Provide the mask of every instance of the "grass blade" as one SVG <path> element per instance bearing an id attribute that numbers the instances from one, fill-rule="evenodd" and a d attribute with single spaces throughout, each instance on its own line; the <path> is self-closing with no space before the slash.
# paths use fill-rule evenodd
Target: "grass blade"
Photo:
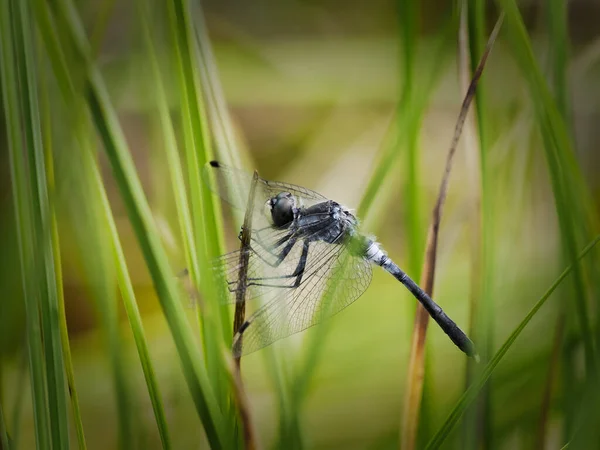
<path id="1" fill-rule="evenodd" d="M 159 241 L 148 204 L 143 193 L 140 181 L 137 175 L 120 126 L 110 103 L 103 80 L 95 67 L 89 60 L 89 48 L 77 14 L 68 1 L 62 1 L 58 4 L 60 18 L 77 53 L 80 63 L 84 67 L 87 78 L 87 98 L 92 117 L 103 143 L 141 248 L 147 263 L 164 313 L 175 342 L 182 365 L 184 375 L 200 418 L 203 422 L 208 439 L 213 448 L 222 448 L 228 440 L 220 413 L 194 343 L 193 337 L 180 303 L 164 250 Z M 54 71 L 63 74 L 68 72 L 63 66 L 64 60 L 57 58 L 52 60 Z M 63 83 L 62 88 L 68 90 L 62 95 L 70 96 L 68 89 L 73 83 Z"/>
<path id="2" fill-rule="evenodd" d="M 150 18 L 145 1 L 139 0 L 137 4 L 140 15 L 144 42 L 146 46 L 151 68 L 153 83 L 155 88 L 156 108 L 159 116 L 164 145 L 167 156 L 169 170 L 175 196 L 175 201 L 183 244 L 183 248 L 186 262 L 192 280 L 196 280 L 199 274 L 197 249 L 195 245 L 193 227 L 188 206 L 188 197 L 184 179 L 174 127 L 170 115 L 169 106 L 164 83 L 160 71 L 156 48 L 152 38 Z"/>
<path id="3" fill-rule="evenodd" d="M 472 160 L 469 172 L 478 175 L 472 175 L 473 192 L 478 192 L 473 201 L 474 211 L 473 215 L 471 248 L 472 286 L 470 294 L 470 320 L 469 333 L 477 341 L 483 363 L 487 362 L 494 348 L 494 309 L 493 284 L 495 257 L 493 236 L 495 227 L 492 171 L 490 162 L 492 118 L 488 100 L 488 91 L 485 74 L 479 82 L 475 102 L 475 110 L 478 142 L 466 149 L 468 157 Z M 468 47 L 469 61 L 464 64 L 470 66 L 469 72 L 475 72 L 478 64 L 485 51 L 487 38 L 486 33 L 486 3 L 482 0 L 471 2 L 463 2 L 468 22 Z M 486 385 L 485 392 L 478 403 L 467 414 L 463 431 L 463 442 L 466 449 L 476 449 L 479 437 L 489 444 L 490 417 L 486 412 L 491 410 L 491 382 Z M 466 366 L 465 389 L 469 386 L 483 366 L 475 364 L 473 360 L 467 360 Z"/>
<path id="4" fill-rule="evenodd" d="M 68 333 L 62 279 L 62 271 L 60 261 L 60 253 L 58 227 L 56 221 L 56 214 L 53 214 L 52 221 L 52 236 L 55 259 L 56 276 L 58 289 L 58 306 L 59 312 L 61 344 L 64 357 L 66 378 L 71 402 L 71 409 L 77 438 L 78 448 L 82 450 L 87 449 L 80 407 L 79 397 L 76 386 Z"/>
<path id="5" fill-rule="evenodd" d="M 10 450 L 9 439 L 6 426 L 3 410 L 1 403 L 0 404 L 0 449 L 5 450 Z"/>
<path id="6" fill-rule="evenodd" d="M 2 22 L 0 43 L 2 63 L 0 67 L 2 78 L 3 101 L 7 126 L 8 144 L 13 200 L 15 215 L 23 297 L 25 301 L 27 341 L 30 379 L 32 394 L 36 443 L 38 447 L 44 449 L 50 447 L 50 434 L 48 420 L 44 362 L 39 319 L 39 297 L 30 278 L 33 254 L 32 244 L 31 201 L 26 179 L 27 175 L 22 153 L 23 149 L 21 114 L 19 102 L 19 90 L 13 87 L 18 86 L 14 50 L 14 31 L 11 21 L 11 5 L 9 0 L 2 0 L 0 18 Z"/>
<path id="7" fill-rule="evenodd" d="M 250 403 L 244 387 L 238 360 L 233 360 L 228 350 L 225 355 L 225 360 L 229 363 L 227 367 L 233 389 L 233 396 L 236 402 L 244 432 L 244 450 L 254 450 L 262 448 L 259 443 L 255 425 L 251 412 Z"/>
<path id="8" fill-rule="evenodd" d="M 192 223 L 194 228 L 195 247 L 198 251 L 196 263 L 201 273 L 190 273 L 193 284 L 198 287 L 203 296 L 213 304 L 209 307 L 213 320 L 209 321 L 203 320 L 203 312 L 198 308 L 198 316 L 206 354 L 207 366 L 213 388 L 222 411 L 227 411 L 230 402 L 226 384 L 226 370 L 222 361 L 221 346 L 231 343 L 231 326 L 228 310 L 217 306 L 217 302 L 212 301 L 217 298 L 217 292 L 208 269 L 210 260 L 223 252 L 223 239 L 217 217 L 218 209 L 215 205 L 215 199 L 202 184 L 200 171 L 207 162 L 213 159 L 212 143 L 204 105 L 204 96 L 200 85 L 199 62 L 194 58 L 197 54 L 190 19 L 190 6 L 186 0 L 171 0 L 167 3 L 169 27 L 175 55 L 180 95 L 186 158 Z"/>
<path id="9" fill-rule="evenodd" d="M 548 366 L 547 376 L 542 397 L 538 422 L 538 426 L 536 434 L 535 447 L 541 449 L 545 449 L 547 422 L 550 412 L 553 388 L 559 368 L 560 352 L 564 337 L 565 325 L 565 316 L 563 311 L 561 311 L 557 320 L 554 332 L 554 336 L 550 360 Z"/>
<path id="10" fill-rule="evenodd" d="M 180 356 L 185 376 L 199 415 L 203 422 L 210 443 L 213 448 L 222 448 L 222 443 L 226 442 L 223 430 L 219 429 L 220 416 L 206 377 L 201 366 L 199 356 L 193 342 L 193 338 L 178 298 L 177 290 L 170 276 L 170 270 L 164 251 L 157 238 L 157 232 L 152 222 L 151 214 L 145 198 L 130 155 L 109 102 L 105 89 L 97 73 L 92 72 L 89 96 L 90 109 L 112 166 L 114 174 L 127 207 L 128 213 L 147 263 L 165 315 L 168 322 Z"/>
<path id="11" fill-rule="evenodd" d="M 429 228 L 423 269 L 420 284 L 429 295 L 433 295 L 433 286 L 435 274 L 438 235 L 443 208 L 447 194 L 450 173 L 454 156 L 471 101 L 475 95 L 475 90 L 494 42 L 499 31 L 502 21 L 502 17 L 500 17 L 488 41 L 488 45 L 476 70 L 464 98 L 452 141 L 447 157 L 445 168 Z M 404 418 L 402 428 L 402 448 L 410 449 L 415 448 L 423 384 L 425 337 L 429 320 L 429 316 L 425 309 L 419 304 L 417 308 L 412 338 L 407 380 L 407 393 L 404 408 Z"/>
<path id="12" fill-rule="evenodd" d="M 541 132 L 561 233 L 564 254 L 573 267 L 573 285 L 575 301 L 575 310 L 582 336 L 588 373 L 595 373 L 597 363 L 587 304 L 588 298 L 583 277 L 582 269 L 577 262 L 577 245 L 582 235 L 586 235 L 585 225 L 588 221 L 585 212 L 591 204 L 589 192 L 583 183 L 583 178 L 580 174 L 566 126 L 551 95 L 546 81 L 537 63 L 521 16 L 514 0 L 502 0 L 500 3 L 505 12 L 507 21 L 507 35 L 513 47 L 513 53 L 528 84 Z"/>
<path id="13" fill-rule="evenodd" d="M 369 220 L 376 213 L 371 208 L 378 193 L 384 182 L 384 178 L 390 174 L 392 168 L 399 157 L 407 136 L 419 132 L 422 115 L 441 69 L 446 60 L 444 56 L 447 52 L 445 45 L 445 39 L 453 25 L 452 19 L 442 34 L 439 45 L 436 49 L 435 65 L 430 70 L 431 76 L 425 82 L 419 95 L 412 96 L 406 95 L 400 102 L 407 102 L 396 110 L 396 114 L 406 118 L 401 121 L 396 115 L 381 149 L 381 157 L 369 181 L 358 208 L 357 216 L 364 221 L 373 224 L 374 220 Z M 303 403 L 307 395 L 312 376 L 319 362 L 328 330 L 327 326 L 318 326 L 311 339 L 307 345 L 301 362 L 295 370 L 288 387 L 288 392 L 281 399 L 282 405 L 286 408 L 283 412 L 282 427 L 280 446 L 293 445 L 298 445 L 298 441 L 301 437 L 300 428 L 300 415 Z"/>
<path id="14" fill-rule="evenodd" d="M 48 86 L 46 82 L 42 82 L 43 95 L 42 102 L 44 141 L 44 146 L 46 153 L 46 164 L 51 223 L 51 235 L 56 279 L 60 335 L 69 395 L 71 402 L 72 415 L 79 449 L 86 450 L 85 436 L 81 416 L 78 391 L 76 387 L 67 324 L 64 294 L 60 247 L 60 241 L 57 222 L 55 177 L 51 131 L 51 115 L 48 94 Z"/>
<path id="15" fill-rule="evenodd" d="M 21 431 L 22 412 L 25 401 L 26 384 L 29 378 L 26 373 L 27 371 L 27 358 L 26 351 L 22 351 L 18 368 L 19 380 L 16 389 L 16 396 L 11 413 L 11 421 L 13 432 L 11 438 L 11 446 L 16 449 L 19 448 L 19 439 L 21 435 L 20 431 Z"/>
<path id="16" fill-rule="evenodd" d="M 108 356 L 118 430 L 118 447 L 124 449 L 135 446 L 135 439 L 138 434 L 135 428 L 135 421 L 133 391 L 129 389 L 117 308 L 118 304 L 115 269 L 111 242 L 101 206 L 92 183 L 94 178 L 90 164 L 85 163 L 84 158 L 87 153 L 95 155 L 94 146 L 90 139 L 91 133 L 82 129 L 78 141 L 80 153 L 66 158 L 63 171 L 76 172 L 73 176 L 77 190 L 71 194 L 70 220 L 73 224 L 73 236 L 79 249 L 85 249 L 85 253 L 81 253 L 83 275 L 91 295 L 98 319 L 100 335 Z M 79 127 L 75 123 L 73 128 Z"/>
<path id="17" fill-rule="evenodd" d="M 54 448 L 68 448 L 69 444 L 64 365 L 60 334 L 56 278 L 52 245 L 51 216 L 46 175 L 45 158 L 40 120 L 35 49 L 30 20 L 29 3 L 20 2 L 13 23 L 17 34 L 21 33 L 20 46 L 17 45 L 17 64 L 21 80 L 25 143 L 28 154 L 30 181 L 33 203 L 32 214 L 35 244 L 39 255 L 36 259 L 36 273 L 40 282 L 41 304 L 41 320 L 46 363 L 46 376 L 51 438 Z"/>
<path id="18" fill-rule="evenodd" d="M 145 378 L 162 445 L 164 449 L 172 448 L 165 414 L 155 373 L 143 327 L 141 316 L 136 302 L 134 290 L 127 266 L 125 257 L 110 206 L 98 168 L 88 151 L 84 156 L 89 166 L 88 172 L 92 175 L 92 181 L 102 209 L 103 221 L 107 223 L 113 250 L 117 278 L 123 302 L 133 335 Z"/>
<path id="19" fill-rule="evenodd" d="M 550 40 L 552 76 L 554 96 L 558 110 L 567 128 L 571 129 L 567 78 L 569 37 L 567 30 L 567 2 L 552 0 L 546 4 L 546 11 L 548 31 L 548 36 Z M 554 336 L 547 374 L 541 402 L 535 443 L 538 448 L 544 449 L 547 431 L 547 423 L 550 413 L 553 390 L 560 367 L 560 354 L 565 332 L 567 308 L 564 304 L 560 309 L 556 322 Z M 563 383 L 564 395 L 569 398 L 576 398 L 576 392 L 571 392 L 572 386 L 568 383 Z M 571 414 L 565 410 L 565 430 L 570 429 Z M 574 371 L 575 367 L 569 366 L 566 360 L 564 370 Z"/>
<path id="20" fill-rule="evenodd" d="M 500 362 L 524 329 L 556 289 L 569 274 L 574 271 L 574 265 L 569 265 L 536 303 L 514 331 L 511 334 L 486 366 L 482 373 L 472 384 L 462 396 L 450 413 L 448 417 L 442 426 L 427 445 L 427 449 L 435 449 L 440 447 L 448 436 L 453 428 L 458 422 L 466 409 L 477 397 L 479 393 Z M 591 251 L 600 240 L 600 234 L 581 251 L 575 260 L 579 261 Z"/>
<path id="21" fill-rule="evenodd" d="M 418 146 L 422 121 L 425 110 L 425 103 L 421 103 L 420 108 L 415 108 L 419 95 L 423 95 L 423 91 L 417 88 L 414 84 L 417 68 L 417 56 L 415 50 L 418 46 L 419 31 L 416 26 L 419 22 L 418 4 L 411 2 L 398 2 L 397 11 L 398 9 L 399 26 L 402 36 L 400 40 L 401 46 L 401 66 L 400 70 L 403 74 L 400 89 L 401 93 L 397 127 L 401 130 L 408 115 L 413 119 L 412 124 L 403 129 L 403 143 L 406 147 L 406 165 L 404 193 L 404 200 L 407 212 L 405 222 L 407 236 L 411 237 L 407 242 L 407 270 L 417 278 L 422 264 L 422 249 L 425 238 L 424 233 L 424 219 L 421 206 L 419 168 L 419 150 Z"/>

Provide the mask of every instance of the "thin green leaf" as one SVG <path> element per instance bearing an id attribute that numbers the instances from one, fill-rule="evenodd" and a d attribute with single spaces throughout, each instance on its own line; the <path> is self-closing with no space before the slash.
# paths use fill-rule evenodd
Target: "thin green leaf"
<path id="1" fill-rule="evenodd" d="M 51 216 L 47 186 L 44 149 L 40 123 L 35 50 L 29 14 L 29 2 L 19 2 L 19 9 L 13 22 L 17 33 L 21 33 L 21 39 L 17 47 L 17 64 L 21 78 L 20 85 L 23 90 L 21 99 L 23 111 L 25 143 L 28 153 L 28 157 L 33 207 L 34 242 L 38 253 L 35 272 L 40 282 L 41 302 L 41 318 L 45 348 L 47 388 L 51 436 L 54 448 L 69 448 L 68 425 L 68 417 L 66 405 L 66 384 L 60 334 L 57 291 L 51 235 Z"/>
<path id="2" fill-rule="evenodd" d="M 375 222 L 368 219 L 376 213 L 371 207 L 384 182 L 385 177 L 391 174 L 391 170 L 401 153 L 407 136 L 418 135 L 422 118 L 432 92 L 443 66 L 447 60 L 444 56 L 447 52 L 444 40 L 454 23 L 452 19 L 447 25 L 436 47 L 436 54 L 433 65 L 430 70 L 430 77 L 426 79 L 418 95 L 406 95 L 395 114 L 405 116 L 405 120 L 394 120 L 382 145 L 381 151 L 382 155 L 377 166 L 370 179 L 359 205 L 357 215 L 364 221 Z M 286 408 L 282 421 L 282 427 L 284 431 L 281 435 L 285 440 L 280 439 L 280 446 L 285 446 L 300 438 L 300 416 L 303 403 L 306 399 L 312 378 L 321 357 L 328 330 L 328 326 L 318 326 L 310 341 L 306 346 L 302 360 L 295 369 L 288 386 L 290 393 L 282 401 Z"/>
<path id="3" fill-rule="evenodd" d="M 99 328 L 109 360 L 118 429 L 118 444 L 121 449 L 134 447 L 137 433 L 134 427 L 135 418 L 132 394 L 126 372 L 126 363 L 124 355 L 117 308 L 118 304 L 117 293 L 115 288 L 116 282 L 115 266 L 109 232 L 93 181 L 94 177 L 91 164 L 85 160 L 95 154 L 94 147 L 90 140 L 90 133 L 86 131 L 80 130 L 76 141 L 81 152 L 68 158 L 64 171 L 71 170 L 76 167 L 75 182 L 78 190 L 71 195 L 71 220 L 74 224 L 74 238 L 78 243 L 77 247 L 85 250 L 81 255 L 84 276 L 91 294 L 99 321 Z M 77 129 L 78 125 L 72 127 Z"/>
<path id="4" fill-rule="evenodd" d="M 28 381 L 30 382 L 30 377 L 27 376 L 27 364 L 28 356 L 25 348 L 24 347 L 19 359 L 20 359 L 18 366 L 18 382 L 15 390 L 16 396 L 12 410 L 11 416 L 12 418 L 11 423 L 13 431 L 11 438 L 11 444 L 14 449 L 19 448 L 19 440 L 21 436 L 21 426 L 23 406 L 24 406 L 26 395 L 26 385 Z"/>
<path id="5" fill-rule="evenodd" d="M 594 374 L 597 365 L 587 303 L 588 299 L 581 267 L 576 262 L 577 244 L 581 235 L 586 234 L 585 227 L 587 220 L 584 213 L 590 204 L 590 195 L 579 171 L 566 125 L 561 116 L 543 75 L 536 61 L 531 44 L 521 16 L 514 0 L 501 0 L 501 4 L 506 14 L 506 29 L 513 48 L 513 53 L 529 86 L 544 145 L 545 154 L 555 200 L 564 252 L 567 259 L 574 267 L 573 283 L 576 312 L 584 345 L 587 369 Z"/>
<path id="6" fill-rule="evenodd" d="M 2 405 L 0 402 L 0 449 L 6 450 L 10 450 L 9 439 L 3 411 Z"/>
<path id="7" fill-rule="evenodd" d="M 78 445 L 80 450 L 86 450 L 85 438 L 79 403 L 79 398 L 75 382 L 67 324 L 64 296 L 63 281 L 59 238 L 55 200 L 56 191 L 55 186 L 52 140 L 51 135 L 51 117 L 47 83 L 42 82 L 42 110 L 44 146 L 46 154 L 46 164 L 48 188 L 51 222 L 52 243 L 57 291 L 59 323 L 61 343 L 64 358 L 65 370 Z"/>
<path id="8" fill-rule="evenodd" d="M 192 280 L 196 280 L 199 274 L 198 259 L 194 238 L 194 233 L 188 205 L 188 198 L 174 129 L 170 114 L 164 83 L 161 75 L 155 46 L 152 37 L 150 19 L 146 4 L 143 0 L 138 0 L 137 4 L 140 15 L 144 42 L 146 46 L 151 68 L 153 84 L 155 90 L 156 106 L 158 113 L 168 162 L 180 227 L 186 263 Z"/>
<path id="9" fill-rule="evenodd" d="M 479 166 L 471 169 L 479 172 L 478 186 L 472 186 L 480 191 L 479 198 L 475 201 L 472 236 L 473 278 L 470 307 L 470 334 L 478 345 L 483 363 L 487 362 L 494 348 L 494 308 L 493 283 L 495 267 L 494 235 L 495 231 L 494 204 L 493 191 L 494 187 L 493 170 L 490 163 L 492 116 L 488 101 L 489 87 L 484 72 L 478 85 L 474 108 L 476 119 L 478 156 L 474 156 L 479 162 Z M 486 32 L 486 5 L 484 0 L 463 1 L 463 6 L 467 8 L 468 24 L 468 40 L 471 72 L 475 71 L 479 61 L 484 53 L 487 39 Z M 463 444 L 468 450 L 477 448 L 476 436 L 480 436 L 486 443 L 489 439 L 490 418 L 486 411 L 491 411 L 491 381 L 486 387 L 479 403 L 473 406 L 465 421 Z M 482 365 L 468 359 L 467 363 L 466 388 L 482 369 Z"/>
<path id="10" fill-rule="evenodd" d="M 22 155 L 23 146 L 20 108 L 17 78 L 13 45 L 13 30 L 11 20 L 10 0 L 2 0 L 0 16 L 1 24 L 0 52 L 3 95 L 8 138 L 8 144 L 13 200 L 14 205 L 23 297 L 25 302 L 27 342 L 35 428 L 36 442 L 40 449 L 50 448 L 50 434 L 48 421 L 44 363 L 39 316 L 39 298 L 30 278 L 33 254 L 32 243 L 31 202 L 26 179 L 26 170 Z"/>
<path id="11" fill-rule="evenodd" d="M 567 128 L 571 129 L 570 118 L 570 113 L 567 77 L 569 36 L 567 30 L 568 17 L 567 12 L 567 2 L 552 0 L 546 3 L 546 16 L 548 28 L 548 37 L 550 41 L 551 77 L 554 96 L 558 110 Z M 536 445 L 541 446 L 545 443 L 553 391 L 560 366 L 560 354 L 565 332 L 566 318 L 568 311 L 567 305 L 563 304 L 557 317 L 551 354 L 540 407 L 540 413 L 536 437 Z M 574 391 L 575 387 L 570 383 L 562 382 L 563 395 L 574 403 L 578 403 L 577 395 Z M 570 402 L 565 402 L 565 430 L 569 430 L 572 426 L 571 422 L 574 416 L 569 409 Z M 564 359 L 564 370 L 572 372 L 570 376 L 575 377 L 576 367 L 568 364 L 568 360 Z"/>
<path id="12" fill-rule="evenodd" d="M 202 184 L 201 170 L 205 163 L 212 159 L 213 153 L 200 82 L 201 77 L 198 72 L 200 62 L 195 60 L 196 54 L 188 2 L 181 0 L 170 0 L 167 4 L 169 24 L 175 54 L 176 70 L 181 98 L 181 107 L 188 177 L 189 196 L 191 205 L 191 216 L 194 229 L 195 247 L 198 251 L 196 265 L 201 273 L 190 273 L 192 282 L 212 304 L 207 306 L 214 320 L 205 321 L 205 313 L 198 308 L 198 318 L 200 325 L 210 379 L 222 411 L 227 411 L 229 403 L 229 397 L 226 372 L 222 359 L 221 346 L 231 343 L 231 325 L 228 310 L 217 307 L 217 290 L 212 281 L 209 261 L 223 252 L 221 228 L 217 226 L 217 211 L 214 197 Z"/>
<path id="13" fill-rule="evenodd" d="M 143 327 L 141 316 L 136 301 L 133 285 L 129 274 L 123 249 L 118 234 L 116 225 L 98 168 L 88 151 L 85 157 L 95 190 L 95 195 L 102 209 L 102 219 L 108 226 L 118 282 L 123 302 L 133 335 L 147 386 L 163 448 L 167 449 L 172 448 L 166 418 L 156 377 Z"/>
<path id="14" fill-rule="evenodd" d="M 90 75 L 91 86 L 88 99 L 93 118 L 112 166 L 114 175 L 126 205 L 129 217 L 132 224 L 148 266 L 164 312 L 180 356 L 185 376 L 199 415 L 202 420 L 210 443 L 213 448 L 222 448 L 227 439 L 222 428 L 223 423 L 206 375 L 201 365 L 199 352 L 195 347 L 193 337 L 182 308 L 164 250 L 160 244 L 157 231 L 152 221 L 152 217 L 124 139 L 100 76 L 92 69 Z"/>
<path id="15" fill-rule="evenodd" d="M 537 313 L 555 290 L 570 273 L 574 271 L 575 265 L 569 265 L 561 274 L 557 279 L 536 303 L 525 317 L 504 343 L 486 366 L 479 377 L 470 386 L 461 397 L 442 426 L 427 445 L 427 449 L 435 449 L 440 447 L 458 422 L 466 409 L 477 397 L 479 393 L 498 365 L 521 333 L 531 320 Z M 593 241 L 589 243 L 577 257 L 576 262 L 580 260 L 590 252 L 600 240 L 600 234 Z"/>
<path id="16" fill-rule="evenodd" d="M 219 409 L 212 392 L 190 329 L 185 317 L 163 247 L 160 243 L 148 204 L 145 197 L 123 134 L 111 104 L 102 78 L 96 68 L 89 60 L 89 47 L 78 16 L 70 2 L 63 0 L 58 3 L 60 21 L 64 26 L 77 52 L 77 56 L 84 66 L 87 79 L 87 99 L 94 123 L 104 144 L 116 180 L 124 200 L 128 214 L 145 258 L 163 310 L 175 342 L 188 386 L 212 448 L 222 448 L 228 440 Z M 59 58 L 51 61 L 55 72 L 66 73 L 65 69 L 60 65 L 64 62 Z M 67 90 L 63 95 L 71 95 Z"/>

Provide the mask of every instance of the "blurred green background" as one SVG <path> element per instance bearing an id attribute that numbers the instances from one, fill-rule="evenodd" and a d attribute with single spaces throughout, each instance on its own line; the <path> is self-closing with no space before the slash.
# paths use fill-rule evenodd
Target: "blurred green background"
<path id="1" fill-rule="evenodd" d="M 115 177 L 96 118 L 76 112 L 89 108 L 86 64 L 94 64 L 106 86 L 151 209 L 153 222 L 170 265 L 172 282 L 187 263 L 163 123 L 157 105 L 157 79 L 151 61 L 157 61 L 178 149 L 183 159 L 190 140 L 185 133 L 186 113 L 200 97 L 213 135 L 212 151 L 268 178 L 300 184 L 357 209 L 370 182 L 377 188 L 362 225 L 416 281 L 420 276 L 427 229 L 465 89 L 464 76 L 475 63 L 502 7 L 512 11 L 512 2 L 469 2 L 467 46 L 459 47 L 457 5 L 451 2 L 374 1 L 354 4 L 334 1 L 211 1 L 197 2 L 152 2 L 79 1 L 75 6 L 91 45 L 86 62 L 63 25 L 61 2 L 30 2 L 30 12 L 18 13 L 18 1 L 3 0 L 6 27 L 19 14 L 32 16 L 31 43 L 37 66 L 34 82 L 40 89 L 40 119 L 47 166 L 54 166 L 55 190 L 50 192 L 57 224 L 66 316 L 73 368 L 87 448 L 162 448 L 142 368 L 119 291 L 110 235 L 90 173 L 90 161 L 99 168 L 124 251 L 162 401 L 172 448 L 204 448 L 208 446 L 181 368 L 180 357 L 153 285 L 153 278 Z M 484 72 L 475 114 L 468 120 L 456 154 L 440 233 L 434 298 L 463 329 L 468 330 L 487 363 L 572 258 L 598 233 L 600 146 L 600 6 L 588 0 L 568 2 L 520 1 L 519 7 L 536 60 L 528 60 L 513 16 L 508 14 Z M 301 442 L 296 434 L 286 435 L 286 418 L 297 418 L 303 448 L 385 449 L 398 447 L 416 302 L 401 285 L 381 270 L 375 270 L 371 286 L 355 304 L 324 324 L 243 358 L 243 376 L 259 440 L 267 448 Z M 580 275 L 562 284 L 515 342 L 470 411 L 446 439 L 446 448 L 561 448 L 570 441 L 573 447 L 598 448 L 597 375 L 593 362 L 598 354 L 598 251 L 582 261 Z M 15 219 L 14 181 L 11 177 L 9 127 L 19 119 L 7 113 L 5 82 L 0 183 L 0 404 L 12 448 L 34 449 L 36 439 L 29 373 L 24 284 L 37 283 L 21 272 L 19 242 L 26 238 Z M 423 448 L 446 419 L 467 385 L 467 359 L 433 323 L 428 329 L 425 384 L 416 448 Z M 73 84 L 71 100 L 65 100 L 42 23 L 42 5 L 55 20 L 55 30 Z M 203 95 L 184 97 L 173 41 L 190 43 L 197 51 L 183 52 Z M 198 310 L 180 287 L 178 300 L 203 354 L 197 319 Z M 306 367 L 307 390 L 296 403 L 287 398 L 307 357 L 317 348 L 315 360 Z M 225 250 L 236 249 L 239 222 L 225 221 Z M 550 97 L 537 90 L 528 61 L 542 74 Z M 44 272 L 46 251 L 34 244 L 35 271 Z M 568 134 L 567 147 L 556 142 L 556 118 Z M 170 12 L 169 3 L 184 5 L 187 22 Z M 473 61 L 460 65 L 460 49 L 470 49 Z M 69 411 L 70 444 L 76 447 L 76 429 Z M 195 216 L 193 232 L 212 240 L 209 228 L 199 229 Z M 217 373 L 208 368 L 209 383 L 218 393 Z M 382 160 L 387 171 L 384 178 L 377 175 Z M 589 330 L 581 329 L 581 315 L 587 317 Z M 228 141 L 223 130 L 234 133 Z"/>

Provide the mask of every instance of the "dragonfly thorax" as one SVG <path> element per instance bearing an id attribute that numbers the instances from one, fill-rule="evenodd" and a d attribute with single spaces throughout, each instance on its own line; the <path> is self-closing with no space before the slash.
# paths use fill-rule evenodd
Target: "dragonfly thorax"
<path id="1" fill-rule="evenodd" d="M 310 241 L 322 241 L 333 244 L 342 244 L 346 242 L 348 238 L 356 234 L 358 222 L 354 216 L 337 202 L 329 200 L 307 207 L 301 207 L 297 209 L 297 213 L 294 222 L 294 227 L 299 230 L 304 230 L 299 234 L 304 236 Z"/>

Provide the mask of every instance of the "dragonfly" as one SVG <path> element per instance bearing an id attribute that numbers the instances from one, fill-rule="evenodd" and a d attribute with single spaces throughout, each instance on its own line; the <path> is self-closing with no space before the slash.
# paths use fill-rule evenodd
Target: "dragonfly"
<path id="1" fill-rule="evenodd" d="M 358 299 L 367 290 L 372 278 L 372 266 L 379 266 L 405 286 L 459 349 L 469 356 L 477 359 L 477 353 L 471 340 L 434 300 L 397 265 L 374 239 L 360 232 L 359 221 L 351 211 L 337 202 L 307 188 L 287 183 L 270 181 L 215 161 L 211 161 L 204 166 L 202 177 L 207 187 L 235 209 L 250 214 L 251 222 L 249 245 L 217 258 L 212 267 L 217 278 L 227 285 L 226 297 L 229 302 L 246 302 L 257 299 L 261 300 L 260 306 L 239 327 L 233 339 L 232 351 L 235 358 L 252 353 L 281 339 L 304 330 L 338 313 Z M 247 211 L 248 205 L 253 205 L 251 211 Z"/>

